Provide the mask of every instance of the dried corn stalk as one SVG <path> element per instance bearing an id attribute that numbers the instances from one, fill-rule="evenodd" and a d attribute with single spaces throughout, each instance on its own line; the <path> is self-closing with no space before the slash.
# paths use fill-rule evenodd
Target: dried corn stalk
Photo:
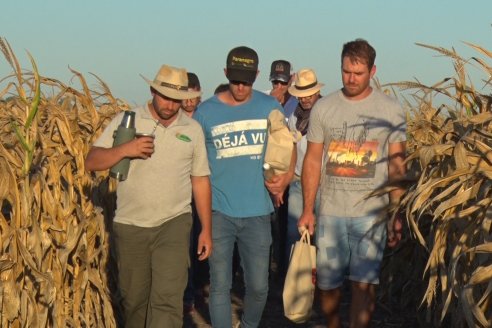
<path id="1" fill-rule="evenodd" d="M 109 253 L 109 241 L 104 217 L 100 208 L 111 194 L 109 189 L 103 190 L 99 186 L 107 186 L 105 175 L 91 175 L 85 172 L 84 159 L 95 137 L 115 114 L 128 106 L 112 96 L 105 84 L 101 80 L 103 92 L 97 93 L 89 89 L 83 76 L 72 70 L 82 85 L 82 91 L 75 90 L 58 81 L 40 76 L 32 57 L 33 72 L 23 72 L 8 43 L 0 38 L 0 48 L 13 70 L 12 74 L 0 80 L 6 86 L 0 93 L 0 200 L 1 208 L 0 223 L 0 327 L 115 327 L 116 323 L 107 276 Z"/>
<path id="2" fill-rule="evenodd" d="M 411 114 L 408 124 L 408 149 L 410 154 L 407 160 L 411 166 L 416 177 L 401 202 L 401 207 L 405 210 L 410 231 L 421 246 L 414 246 L 420 250 L 427 249 L 427 261 L 423 275 L 427 285 L 422 302 L 427 307 L 427 321 L 435 326 L 452 327 L 492 327 L 492 108 L 491 88 L 492 68 L 484 60 L 474 57 L 468 60 L 462 58 L 453 50 L 421 45 L 452 58 L 456 74 L 432 86 L 426 86 L 418 82 L 405 82 L 389 84 L 405 90 L 418 90 L 413 94 L 414 102 L 405 102 Z M 464 68 L 472 62 L 483 69 L 487 75 L 482 92 L 477 92 Z M 490 59 L 492 53 L 478 46 L 467 44 Z M 448 99 L 436 109 L 433 103 L 437 96 Z"/>

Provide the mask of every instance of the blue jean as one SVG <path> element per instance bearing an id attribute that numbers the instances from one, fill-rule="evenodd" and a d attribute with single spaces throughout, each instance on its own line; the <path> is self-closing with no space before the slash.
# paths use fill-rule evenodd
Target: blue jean
<path id="1" fill-rule="evenodd" d="M 287 225 L 287 232 L 286 245 L 285 249 L 287 262 L 291 261 L 290 260 L 290 255 L 292 246 L 298 241 L 301 237 L 299 233 L 297 224 L 299 219 L 302 214 L 303 208 L 303 199 L 301 182 L 300 180 L 296 180 L 290 183 L 289 189 Z M 320 199 L 318 191 L 316 196 L 315 205 L 315 212 L 317 212 L 319 205 Z"/>
<path id="2" fill-rule="evenodd" d="M 231 298 L 230 291 L 232 287 L 232 265 L 234 245 L 236 241 L 238 249 L 244 276 L 245 288 L 244 306 L 241 324 L 242 328 L 258 327 L 268 295 L 268 282 L 270 246 L 272 241 L 270 215 L 245 218 L 238 218 L 230 217 L 215 210 L 212 214 L 212 226 L 213 252 L 209 259 L 210 271 L 210 288 L 209 309 L 213 328 L 232 327 Z"/>

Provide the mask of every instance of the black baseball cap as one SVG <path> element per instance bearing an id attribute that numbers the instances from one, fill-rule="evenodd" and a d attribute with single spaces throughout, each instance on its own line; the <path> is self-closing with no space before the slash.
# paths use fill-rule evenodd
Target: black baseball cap
<path id="1" fill-rule="evenodd" d="M 252 49 L 245 46 L 241 46 L 235 48 L 230 51 L 227 57 L 226 67 L 227 71 L 227 75 L 226 76 L 229 81 L 236 81 L 248 83 L 253 84 L 256 78 L 257 73 L 258 69 L 258 56 L 255 50 Z"/>
<path id="2" fill-rule="evenodd" d="M 291 75 L 291 65 L 288 61 L 284 60 L 277 60 L 272 62 L 270 75 L 269 80 L 272 81 L 276 81 L 289 82 Z"/>

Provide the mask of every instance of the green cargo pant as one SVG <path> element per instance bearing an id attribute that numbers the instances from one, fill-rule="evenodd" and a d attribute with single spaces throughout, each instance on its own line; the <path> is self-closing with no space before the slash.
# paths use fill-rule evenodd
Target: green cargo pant
<path id="1" fill-rule="evenodd" d="M 145 228 L 124 224 L 114 223 L 113 227 L 118 265 L 119 286 L 123 300 L 125 323 L 125 328 L 150 327 L 172 327 L 181 328 L 183 324 L 183 313 L 182 306 L 183 294 L 187 281 L 187 270 L 189 263 L 189 236 L 192 223 L 191 213 L 186 213 L 166 222 L 159 227 Z"/>

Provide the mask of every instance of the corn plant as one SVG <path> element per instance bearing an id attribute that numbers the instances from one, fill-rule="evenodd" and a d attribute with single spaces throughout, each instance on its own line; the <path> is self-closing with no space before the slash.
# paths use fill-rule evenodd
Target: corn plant
<path id="1" fill-rule="evenodd" d="M 101 91 L 91 91 L 81 73 L 72 70 L 83 88 L 79 91 L 56 80 L 41 76 L 33 58 L 28 53 L 32 66 L 32 71 L 23 71 L 8 42 L 0 38 L 0 48 L 13 73 L 0 80 L 5 86 L 0 92 L 0 202 L 0 327 L 116 327 L 116 319 L 108 281 L 109 242 L 103 209 L 106 201 L 111 199 L 112 186 L 108 183 L 106 174 L 90 175 L 84 170 L 84 159 L 90 145 L 113 116 L 128 105 L 112 96 L 106 84 L 98 79 Z"/>
<path id="2" fill-rule="evenodd" d="M 419 44 L 451 59 L 455 70 L 454 74 L 431 86 L 411 81 L 389 84 L 384 86 L 398 87 L 401 92 L 413 92 L 404 100 L 409 113 L 408 128 L 408 155 L 407 164 L 411 167 L 407 192 L 402 199 L 399 210 L 405 210 L 409 230 L 413 239 L 398 251 L 406 257 L 399 261 L 410 270 L 392 278 L 399 281 L 400 286 L 414 286 L 406 289 L 402 296 L 414 300 L 417 293 L 425 313 L 422 325 L 450 327 L 492 327 L 492 133 L 491 90 L 492 68 L 486 61 L 492 59 L 492 52 L 473 44 L 465 43 L 487 59 L 476 57 L 463 59 L 455 50 Z M 477 90 L 466 70 L 471 65 L 486 72 L 483 87 Z M 419 289 L 418 276 L 425 281 L 426 287 Z M 445 99 L 439 106 L 435 105 L 436 99 Z"/>

